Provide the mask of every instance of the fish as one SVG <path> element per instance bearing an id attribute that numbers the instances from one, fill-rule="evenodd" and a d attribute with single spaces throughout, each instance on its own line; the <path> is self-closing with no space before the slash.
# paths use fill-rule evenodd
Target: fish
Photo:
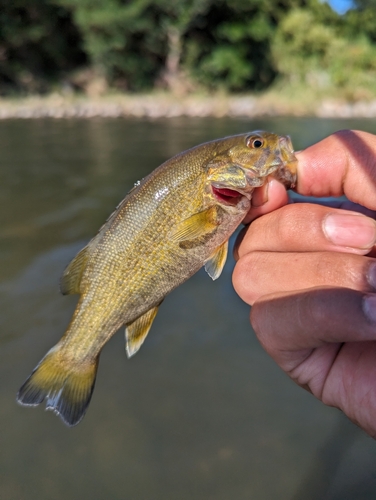
<path id="1" fill-rule="evenodd" d="M 131 358 L 140 348 L 150 329 L 159 307 L 167 295 L 203 267 L 214 281 L 219 277 L 226 262 L 229 238 L 241 223 L 251 206 L 252 194 L 255 188 L 263 186 L 271 175 L 290 187 L 295 186 L 297 161 L 290 138 L 265 131 L 255 131 L 214 140 L 197 146 L 178 154 L 165 162 L 135 185 L 100 229 L 97 235 L 80 251 L 64 271 L 61 281 L 61 293 L 80 295 L 72 318 L 62 338 L 45 355 L 18 391 L 17 400 L 21 405 L 36 406 L 46 400 L 46 409 L 54 411 L 69 427 L 78 424 L 85 414 L 91 399 L 95 383 L 100 353 L 105 344 L 121 327 L 125 327 L 126 355 Z"/>

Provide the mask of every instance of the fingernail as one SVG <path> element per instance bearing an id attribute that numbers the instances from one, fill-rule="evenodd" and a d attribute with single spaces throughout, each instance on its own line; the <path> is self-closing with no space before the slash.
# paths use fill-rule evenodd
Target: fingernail
<path id="1" fill-rule="evenodd" d="M 370 248 L 375 244 L 376 238 L 376 225 L 375 221 L 360 214 L 342 214 L 336 213 L 334 214 L 330 214 L 323 220 L 323 230 L 327 238 L 336 245 L 340 246 L 363 249 Z"/>
<path id="2" fill-rule="evenodd" d="M 374 294 L 364 295 L 362 307 L 363 305 L 363 311 L 368 320 L 374 323 L 376 323 L 376 295 Z"/>

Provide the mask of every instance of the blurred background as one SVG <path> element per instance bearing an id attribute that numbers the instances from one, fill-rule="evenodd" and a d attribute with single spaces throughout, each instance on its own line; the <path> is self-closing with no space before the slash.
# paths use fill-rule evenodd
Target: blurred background
<path id="1" fill-rule="evenodd" d="M 110 91 L 144 92 L 159 89 L 181 94 L 196 92 L 277 92 L 285 98 L 315 100 L 324 96 L 343 97 L 346 101 L 376 98 L 376 0 L 332 0 L 331 4 L 317 0 L 33 0 L 0 0 L 0 95 L 58 92 L 82 92 L 94 97 Z"/>
<path id="2" fill-rule="evenodd" d="M 327 119 L 311 116 L 254 116 L 232 117 L 222 110 L 221 117 L 163 117 L 163 106 L 158 118 L 122 116 L 118 118 L 14 119 L 0 120 L 0 500 L 120 499 L 143 500 L 372 500 L 376 497 L 376 443 L 334 408 L 328 408 L 290 381 L 260 347 L 249 324 L 249 309 L 236 295 L 230 282 L 234 263 L 231 254 L 220 279 L 213 283 L 203 270 L 171 294 L 162 305 L 145 344 L 135 358 L 125 359 L 123 330 L 105 346 L 100 363 L 95 392 L 87 415 L 77 427 L 69 429 L 51 412 L 17 406 L 15 392 L 43 355 L 63 335 L 78 298 L 59 294 L 59 279 L 66 265 L 94 234 L 135 182 L 172 155 L 208 140 L 258 128 L 291 135 L 295 149 L 301 149 L 342 128 L 356 128 L 376 133 L 376 122 L 373 118 Z M 267 97 L 273 105 L 291 99 L 302 112 L 324 98 L 369 102 L 375 99 L 376 7 L 373 0 L 328 4 L 315 1 L 229 0 L 221 1 L 81 0 L 0 0 L 0 115 L 9 102 L 23 110 L 25 99 L 56 95 L 67 101 L 78 95 L 90 102 L 126 94 L 131 101 L 149 96 L 147 107 L 166 94 L 180 100 L 195 94 L 216 100 L 225 95 L 252 95 L 256 102 Z M 43 102 L 39 116 L 49 115 L 49 100 Z"/>

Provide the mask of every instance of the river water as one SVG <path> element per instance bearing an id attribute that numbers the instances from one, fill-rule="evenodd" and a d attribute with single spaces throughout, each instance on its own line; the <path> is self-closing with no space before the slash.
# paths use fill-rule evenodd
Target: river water
<path id="1" fill-rule="evenodd" d="M 248 323 L 249 309 L 236 295 L 231 286 L 232 257 L 227 263 L 222 277 L 214 283 L 202 270 L 164 301 L 144 346 L 132 360 L 125 359 L 123 331 L 114 336 L 103 350 L 93 399 L 85 419 L 71 430 L 50 412 L 17 406 L 15 399 L 16 390 L 47 350 L 61 337 L 78 299 L 59 295 L 59 276 L 72 257 L 95 233 L 132 185 L 167 158 L 187 148 L 213 138 L 261 128 L 291 135 L 295 148 L 301 149 L 336 130 L 350 127 L 376 132 L 375 120 L 323 120 L 314 118 L 226 119 L 178 119 L 162 120 L 33 120 L 0 122 L 0 308 L 0 500 L 120 499 L 141 500 L 271 500 L 365 500 L 376 498 L 376 443 L 349 422 L 339 411 L 325 406 L 290 381 L 261 349 Z"/>

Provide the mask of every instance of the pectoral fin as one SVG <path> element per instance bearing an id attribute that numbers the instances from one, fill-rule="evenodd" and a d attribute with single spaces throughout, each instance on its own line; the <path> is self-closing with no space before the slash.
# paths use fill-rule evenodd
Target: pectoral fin
<path id="1" fill-rule="evenodd" d="M 221 275 L 223 269 L 226 262 L 228 251 L 228 241 L 227 241 L 217 248 L 215 252 L 205 264 L 205 270 L 214 281 Z"/>
<path id="2" fill-rule="evenodd" d="M 189 240 L 193 240 L 211 233 L 217 228 L 218 224 L 216 220 L 217 211 L 215 205 L 206 210 L 193 215 L 190 217 L 177 224 L 170 234 L 172 240 L 180 242 Z"/>
<path id="3" fill-rule="evenodd" d="M 81 293 L 80 286 L 81 279 L 87 263 L 89 255 L 89 250 L 87 246 L 82 249 L 70 263 L 65 270 L 61 279 L 60 286 L 61 293 L 65 295 L 70 294 L 77 294 Z"/>
<path id="4" fill-rule="evenodd" d="M 125 330 L 126 350 L 127 355 L 130 359 L 130 357 L 137 353 L 144 341 L 149 331 L 158 311 L 159 305 L 151 309 L 134 321 L 134 322 L 127 325 Z"/>

